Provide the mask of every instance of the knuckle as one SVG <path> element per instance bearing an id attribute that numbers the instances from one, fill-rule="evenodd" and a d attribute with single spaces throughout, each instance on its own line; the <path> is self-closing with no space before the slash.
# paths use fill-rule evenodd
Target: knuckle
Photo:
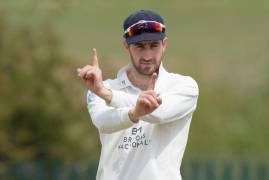
<path id="1" fill-rule="evenodd" d="M 144 98 L 145 96 L 144 92 L 143 94 L 142 92 L 139 96 L 139 98 Z"/>
<path id="2" fill-rule="evenodd" d="M 87 70 L 88 69 L 91 69 L 93 67 L 90 65 L 86 65 Z"/>

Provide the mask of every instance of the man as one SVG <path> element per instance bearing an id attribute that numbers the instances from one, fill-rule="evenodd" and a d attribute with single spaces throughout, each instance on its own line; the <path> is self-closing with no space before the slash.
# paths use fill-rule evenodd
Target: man
<path id="1" fill-rule="evenodd" d="M 161 61 L 162 57 L 167 45 L 167 38 L 165 34 L 165 26 L 162 17 L 152 11 L 146 10 L 140 10 L 127 17 L 124 22 L 124 46 L 129 53 L 131 62 L 119 71 L 116 79 L 103 81 L 101 69 L 99 68 L 96 49 L 93 49 L 92 65 L 87 65 L 82 68 L 77 69 L 78 76 L 82 78 L 86 83 L 89 90 L 87 97 L 88 109 L 94 125 L 98 128 L 102 147 L 100 160 L 96 180 L 181 180 L 180 167 L 187 140 L 192 114 L 196 108 L 198 93 L 198 87 L 195 81 L 190 77 L 172 73 L 168 73 L 164 68 Z"/>

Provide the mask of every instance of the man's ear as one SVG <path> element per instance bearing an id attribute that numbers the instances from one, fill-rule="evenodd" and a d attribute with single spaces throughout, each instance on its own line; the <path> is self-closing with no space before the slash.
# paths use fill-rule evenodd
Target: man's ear
<path id="1" fill-rule="evenodd" d="M 129 46 L 126 40 L 127 39 L 124 39 L 123 44 L 126 50 L 130 49 L 129 48 Z"/>
<path id="2" fill-rule="evenodd" d="M 166 37 L 162 40 L 163 47 L 163 51 L 164 53 L 167 46 L 168 42 L 168 38 Z"/>

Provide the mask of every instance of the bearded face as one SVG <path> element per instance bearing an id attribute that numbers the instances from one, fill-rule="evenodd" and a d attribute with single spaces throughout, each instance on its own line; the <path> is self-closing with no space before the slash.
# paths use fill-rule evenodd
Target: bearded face
<path id="1" fill-rule="evenodd" d="M 129 45 L 129 51 L 132 64 L 134 68 L 139 74 L 147 76 L 151 76 L 154 72 L 158 72 L 162 57 L 165 47 L 166 43 L 164 41 L 160 40 L 161 41 L 144 41 L 136 43 Z"/>

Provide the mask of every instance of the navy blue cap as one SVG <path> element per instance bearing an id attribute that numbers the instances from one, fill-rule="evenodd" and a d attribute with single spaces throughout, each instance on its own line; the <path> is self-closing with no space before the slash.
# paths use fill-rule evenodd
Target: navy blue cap
<path id="1" fill-rule="evenodd" d="M 164 25 L 164 21 L 162 17 L 158 14 L 157 13 L 150 10 L 139 10 L 128 16 L 124 21 L 123 25 L 124 31 L 134 24 L 142 20 L 149 21 L 155 21 L 160 23 Z M 154 40 L 162 40 L 165 38 L 165 34 L 161 32 L 153 32 L 155 33 L 149 32 L 145 32 L 138 35 L 131 37 L 126 37 L 126 40 L 128 44 L 136 43 L 141 41 Z"/>

